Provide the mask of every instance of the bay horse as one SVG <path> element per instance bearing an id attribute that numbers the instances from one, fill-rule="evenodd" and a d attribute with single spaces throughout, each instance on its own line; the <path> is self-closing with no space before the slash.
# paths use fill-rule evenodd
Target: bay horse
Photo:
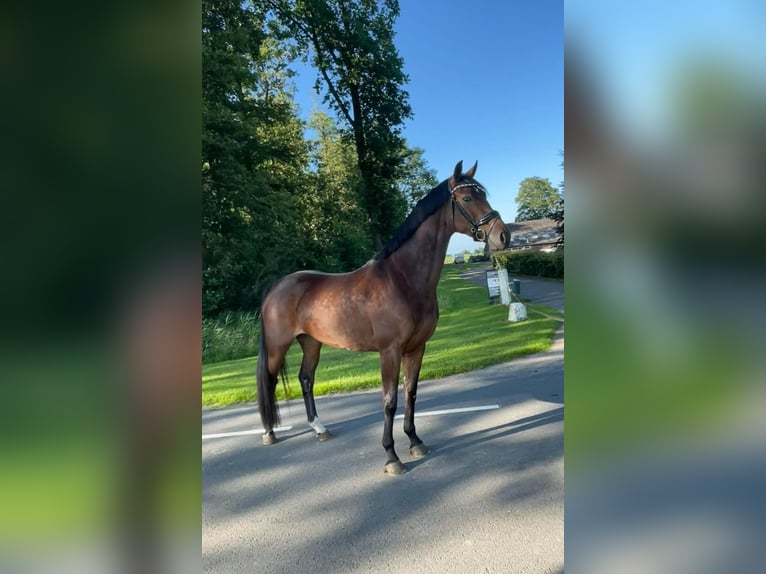
<path id="1" fill-rule="evenodd" d="M 395 475 L 406 471 L 394 449 L 393 423 L 397 405 L 400 367 L 404 375 L 404 431 L 410 440 L 410 455 L 418 459 L 430 451 L 416 433 L 414 419 L 417 385 L 426 343 L 434 333 L 439 316 L 437 288 L 450 238 L 456 231 L 488 244 L 491 251 L 505 248 L 509 238 L 499 214 L 488 205 L 486 190 L 474 177 L 478 162 L 463 174 L 461 161 L 456 165 L 452 176 L 442 182 L 419 201 L 388 243 L 366 264 L 352 272 L 336 274 L 300 270 L 279 280 L 266 295 L 261 307 L 261 332 L 257 371 L 257 399 L 264 430 L 263 445 L 276 443 L 274 429 L 280 422 L 275 393 L 279 375 L 286 378 L 285 355 L 296 338 L 304 352 L 299 375 L 309 426 L 314 430 L 319 441 L 329 440 L 333 435 L 320 423 L 313 394 L 314 378 L 322 345 L 356 351 L 375 351 L 379 353 L 382 382 L 384 423 L 382 444 L 388 457 L 383 472 Z"/>

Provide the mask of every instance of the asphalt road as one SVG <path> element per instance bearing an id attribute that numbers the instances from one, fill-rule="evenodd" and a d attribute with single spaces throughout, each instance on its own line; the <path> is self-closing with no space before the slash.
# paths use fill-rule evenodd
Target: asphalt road
<path id="1" fill-rule="evenodd" d="M 460 408 L 489 407 L 482 410 L 418 417 L 416 421 L 419 435 L 433 450 L 427 457 L 415 461 L 409 456 L 401 419 L 396 420 L 394 436 L 399 454 L 409 472 L 394 478 L 383 473 L 385 455 L 380 443 L 382 435 L 382 399 L 379 391 L 319 397 L 316 404 L 322 421 L 336 437 L 320 444 L 306 424 L 302 401 L 282 405 L 283 426 L 291 426 L 274 446 L 262 447 L 259 434 L 203 438 L 203 566 L 205 572 L 322 573 L 563 573 L 563 501 L 564 495 L 563 436 L 563 334 L 547 352 L 477 371 L 419 384 L 417 413 Z M 202 436 L 258 429 L 260 423 L 255 405 L 202 412 Z"/>

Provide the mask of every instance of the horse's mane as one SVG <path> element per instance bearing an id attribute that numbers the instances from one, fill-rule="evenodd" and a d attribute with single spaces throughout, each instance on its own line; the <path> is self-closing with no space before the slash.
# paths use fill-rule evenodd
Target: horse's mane
<path id="1" fill-rule="evenodd" d="M 373 260 L 382 260 L 387 258 L 401 247 L 416 231 L 424 221 L 444 205 L 450 195 L 450 188 L 447 180 L 445 180 L 417 202 L 414 208 L 405 220 L 395 232 L 393 236 L 383 248 L 374 256 Z"/>

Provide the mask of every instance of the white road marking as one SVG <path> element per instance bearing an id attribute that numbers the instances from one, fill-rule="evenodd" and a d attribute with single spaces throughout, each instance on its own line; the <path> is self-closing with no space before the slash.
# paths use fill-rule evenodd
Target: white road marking
<path id="1" fill-rule="evenodd" d="M 500 409 L 499 405 L 495 404 L 493 405 L 482 405 L 478 406 L 449 409 L 415 412 L 415 418 L 448 414 Z M 203 440 L 209 439 L 249 435 L 256 435 L 265 433 L 263 429 L 253 429 L 249 430 L 201 435 Z M 293 426 L 277 427 L 273 430 L 276 432 L 291 430 Z M 319 423 L 318 417 L 314 420 L 318 427 L 327 430 Z M 394 417 L 401 420 L 405 415 L 399 414 Z M 319 431 L 314 427 L 315 430 Z"/>
<path id="2" fill-rule="evenodd" d="M 440 410 L 416 412 L 414 416 L 416 418 L 420 417 L 441 415 L 445 414 L 460 413 L 477 411 L 491 410 L 501 408 L 496 404 L 492 405 L 488 405 Z M 394 417 L 397 419 L 402 419 L 405 414 L 399 414 Z"/>
<path id="3" fill-rule="evenodd" d="M 203 434 L 202 437 L 203 440 L 209 439 L 229 437 L 235 436 L 252 435 L 262 435 L 265 431 L 262 429 L 252 429 L 250 430 L 240 431 L 220 433 L 208 434 Z M 289 430 L 293 428 L 292 426 L 287 426 L 283 427 L 278 427 L 272 430 L 276 432 L 285 431 Z"/>

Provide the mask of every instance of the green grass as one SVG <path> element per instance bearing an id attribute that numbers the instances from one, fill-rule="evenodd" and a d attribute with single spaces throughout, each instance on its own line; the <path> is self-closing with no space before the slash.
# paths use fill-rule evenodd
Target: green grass
<path id="1" fill-rule="evenodd" d="M 486 287 L 474 285 L 458 276 L 466 270 L 466 266 L 445 266 L 438 290 L 440 318 L 436 332 L 427 345 L 420 380 L 436 378 L 481 368 L 547 349 L 559 322 L 551 317 L 558 314 L 546 307 L 528 304 L 528 320 L 517 323 L 507 322 L 508 308 L 501 305 L 488 305 Z M 324 345 L 316 374 L 315 395 L 380 387 L 379 361 L 378 353 L 359 353 L 335 349 Z M 222 406 L 255 400 L 255 378 L 256 356 L 246 358 L 203 365 L 202 402 L 204 406 Z M 296 398 L 301 396 L 297 373 L 301 360 L 300 346 L 294 343 L 287 356 L 289 377 L 288 398 Z M 281 384 L 278 390 L 278 398 L 285 399 Z"/>

